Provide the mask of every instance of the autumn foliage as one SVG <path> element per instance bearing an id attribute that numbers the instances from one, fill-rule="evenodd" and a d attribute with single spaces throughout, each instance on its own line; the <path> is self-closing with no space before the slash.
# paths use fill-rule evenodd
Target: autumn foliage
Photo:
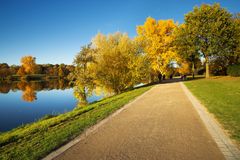
<path id="1" fill-rule="evenodd" d="M 135 38 L 130 38 L 127 34 L 118 32 L 106 35 L 99 33 L 94 37 L 89 45 L 84 46 L 74 59 L 74 67 L 69 65 L 36 65 L 36 57 L 26 56 L 21 59 L 21 67 L 15 67 L 11 70 L 19 75 L 26 75 L 40 73 L 45 73 L 63 78 L 68 76 L 75 85 L 75 95 L 84 99 L 97 87 L 101 87 L 110 92 L 116 93 L 120 93 L 140 83 L 144 83 L 155 82 L 163 77 L 171 77 L 175 75 L 189 75 L 190 73 L 194 76 L 195 72 L 199 70 L 205 70 L 206 77 L 210 77 L 210 72 L 214 74 L 226 74 L 228 66 L 234 65 L 240 63 L 240 25 L 239 14 L 233 15 L 223 8 L 218 4 L 209 5 L 204 4 L 199 7 L 194 7 L 193 11 L 190 12 L 185 15 L 185 21 L 180 25 L 172 19 L 164 20 L 157 20 L 149 16 L 144 23 L 136 27 L 137 34 Z M 10 75 L 9 66 L 2 64 L 0 67 L 0 74 L 6 76 Z"/>
<path id="2" fill-rule="evenodd" d="M 148 17 L 145 23 L 141 26 L 137 26 L 137 31 L 138 35 L 135 39 L 140 42 L 144 53 L 150 63 L 150 67 L 152 71 L 153 74 L 159 74 L 164 75 L 169 74 L 169 67 L 171 63 L 171 62 L 179 60 L 175 50 L 175 48 L 173 44 L 173 31 L 176 29 L 177 25 L 173 20 L 158 20 L 158 21 L 150 17 Z"/>
<path id="3" fill-rule="evenodd" d="M 76 57 L 74 62 L 76 67 L 73 73 L 76 86 L 84 86 L 92 84 L 86 88 L 78 90 L 84 92 L 99 86 L 115 93 L 119 93 L 140 83 L 144 83 L 160 81 L 164 77 L 171 77 L 176 74 L 181 75 L 188 75 L 191 73 L 194 78 L 195 70 L 206 69 L 206 77 L 209 77 L 209 65 L 215 68 L 223 68 L 230 64 L 239 63 L 239 43 L 239 14 L 235 17 L 226 10 L 221 8 L 219 4 L 203 5 L 199 7 L 195 7 L 193 11 L 185 15 L 185 22 L 180 25 L 172 20 L 157 20 L 149 16 L 144 23 L 136 27 L 137 36 L 132 39 L 126 34 L 118 33 L 106 35 L 99 33 L 93 38 L 92 43 L 84 47 Z M 222 66 L 218 64 L 223 64 Z"/>
<path id="4" fill-rule="evenodd" d="M 83 91 L 88 91 L 95 86 L 101 87 L 109 92 L 120 93 L 130 87 L 132 87 L 136 84 L 141 82 L 142 74 L 144 70 L 144 60 L 142 56 L 138 51 L 138 46 L 136 42 L 128 37 L 128 35 L 117 32 L 118 33 L 107 35 L 107 36 L 100 33 L 95 36 L 91 44 L 82 48 L 81 52 L 77 55 L 74 61 L 76 68 L 72 74 L 76 79 L 74 83 L 79 87 L 75 89 L 79 91 L 78 95 Z M 83 89 L 87 86 L 88 89 Z"/>
<path id="5" fill-rule="evenodd" d="M 21 76 L 30 74 L 34 74 L 37 68 L 36 62 L 36 58 L 31 56 L 25 56 L 21 58 L 21 66 L 18 71 L 17 74 Z"/>

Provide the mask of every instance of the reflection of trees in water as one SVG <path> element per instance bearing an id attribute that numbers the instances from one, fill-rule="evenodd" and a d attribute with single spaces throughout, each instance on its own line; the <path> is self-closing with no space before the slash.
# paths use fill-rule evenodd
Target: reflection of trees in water
<path id="1" fill-rule="evenodd" d="M 106 97 L 110 96 L 114 94 L 112 91 L 108 90 L 105 88 L 97 86 L 95 86 L 91 83 L 86 84 L 85 82 L 85 85 L 79 84 L 75 86 L 74 87 L 74 96 L 78 101 L 77 107 L 83 107 L 90 103 L 87 100 L 87 98 L 93 95 Z"/>
<path id="2" fill-rule="evenodd" d="M 11 87 L 11 84 L 7 83 L 3 84 L 1 82 L 0 87 L 0 93 L 5 93 L 6 94 L 10 91 Z"/>
<path id="3" fill-rule="evenodd" d="M 77 80 L 75 82 L 74 90 L 73 94 L 74 92 L 74 96 L 78 101 L 78 102 L 77 106 L 80 107 L 86 106 L 88 104 L 87 97 L 92 96 L 93 92 L 93 91 L 95 87 L 94 83 L 92 81 L 86 82 L 85 83 L 81 81 Z"/>
<path id="4" fill-rule="evenodd" d="M 23 91 L 22 99 L 25 101 L 30 102 L 32 102 L 37 99 L 37 91 L 46 90 L 59 89 L 63 90 L 66 89 L 71 88 L 71 86 L 67 80 L 61 79 L 57 79 L 59 80 L 40 81 L 32 81 L 26 82 L 28 81 L 9 82 L 1 83 L 0 86 L 0 93 L 5 93 L 7 94 L 10 90 L 14 91 L 19 90 Z"/>
<path id="5" fill-rule="evenodd" d="M 24 101 L 31 102 L 35 101 L 37 98 L 37 96 L 35 95 L 37 95 L 35 91 L 33 90 L 34 89 L 29 86 L 26 86 L 25 90 L 23 90 L 22 98 Z"/>
<path id="6" fill-rule="evenodd" d="M 88 104 L 87 97 L 90 96 L 90 90 L 83 86 L 75 86 L 74 89 L 74 96 L 78 101 L 78 102 L 77 106 L 80 107 L 86 106 Z"/>

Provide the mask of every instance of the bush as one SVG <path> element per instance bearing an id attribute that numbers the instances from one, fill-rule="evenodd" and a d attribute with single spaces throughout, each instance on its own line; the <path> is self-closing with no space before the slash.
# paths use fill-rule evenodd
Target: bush
<path id="1" fill-rule="evenodd" d="M 227 72 L 228 75 L 236 77 L 240 76 L 240 64 L 234 64 L 236 65 L 232 65 L 228 67 Z"/>

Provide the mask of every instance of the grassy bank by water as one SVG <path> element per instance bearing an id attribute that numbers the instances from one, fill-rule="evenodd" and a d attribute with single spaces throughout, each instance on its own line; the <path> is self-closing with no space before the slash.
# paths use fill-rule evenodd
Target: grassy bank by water
<path id="1" fill-rule="evenodd" d="M 87 128 L 95 124 L 106 117 L 110 114 L 129 102 L 131 100 L 140 95 L 151 88 L 151 86 L 147 86 L 149 87 L 144 87 L 123 93 L 103 100 L 89 105 L 83 108 L 76 109 L 70 112 L 46 119 L 41 120 L 37 122 L 24 126 L 5 133 L 0 134 L 0 159 L 38 159 L 42 158 L 48 154 L 55 149 L 66 143 L 74 138 L 84 131 Z"/>
<path id="2" fill-rule="evenodd" d="M 189 81 L 185 82 L 185 84 L 190 90 L 206 107 L 209 111 L 209 112 L 213 113 L 226 130 L 228 130 L 232 138 L 235 139 L 240 145 L 240 78 L 234 77 L 213 77 L 209 79 L 201 79 Z"/>

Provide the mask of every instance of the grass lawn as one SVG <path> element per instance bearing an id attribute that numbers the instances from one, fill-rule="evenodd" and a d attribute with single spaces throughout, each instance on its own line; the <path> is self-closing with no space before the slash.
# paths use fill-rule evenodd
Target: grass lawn
<path id="1" fill-rule="evenodd" d="M 76 109 L 70 112 L 53 117 L 48 119 L 44 119 L 34 123 L 15 129 L 11 131 L 0 134 L 0 159 L 41 159 L 55 149 L 61 146 L 71 140 L 77 136 L 87 128 L 95 124 L 106 117 L 110 114 L 129 102 L 131 100 L 140 95 L 151 88 L 151 86 L 147 86 L 149 87 L 144 87 L 130 91 L 117 95 L 89 105 L 85 107 L 80 109 Z"/>
<path id="2" fill-rule="evenodd" d="M 215 116 L 223 126 L 230 134 L 232 139 L 235 139 L 240 145 L 240 77 L 213 77 L 209 79 L 199 79 L 190 81 L 186 81 L 185 84 L 190 90 L 206 107 L 209 111 L 210 112 L 214 114 Z"/>

